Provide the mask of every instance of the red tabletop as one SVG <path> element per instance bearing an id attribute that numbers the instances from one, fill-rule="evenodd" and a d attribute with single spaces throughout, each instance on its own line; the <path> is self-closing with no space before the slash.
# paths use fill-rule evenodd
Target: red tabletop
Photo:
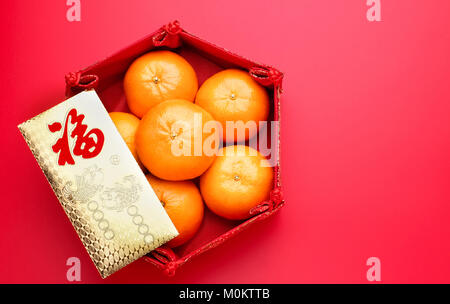
<path id="1" fill-rule="evenodd" d="M 381 22 L 368 22 L 366 1 L 241 1 L 146 1 L 81 0 L 81 22 L 68 22 L 66 1 L 3 1 L 0 5 L 2 107 L 0 113 L 4 141 L 1 148 L 0 261 L 0 282 L 66 283 L 67 258 L 78 257 L 81 261 L 81 282 L 130 283 L 367 283 L 367 259 L 377 256 L 381 263 L 381 281 L 387 283 L 448 282 L 450 240 L 450 97 L 449 82 L 450 60 L 450 1 L 381 0 Z M 180 268 L 175 277 L 167 278 L 150 264 L 140 260 L 102 281 L 17 128 L 18 124 L 64 99 L 64 74 L 85 67 L 133 42 L 174 19 L 178 19 L 186 30 L 243 56 L 275 66 L 285 73 L 282 101 L 282 176 L 286 205 L 278 214 Z"/>

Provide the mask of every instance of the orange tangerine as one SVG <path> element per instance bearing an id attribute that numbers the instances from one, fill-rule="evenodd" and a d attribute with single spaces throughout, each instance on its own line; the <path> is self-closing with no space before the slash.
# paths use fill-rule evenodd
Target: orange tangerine
<path id="1" fill-rule="evenodd" d="M 166 100 L 173 99 L 184 99 L 193 102 L 198 88 L 198 82 L 196 74 L 193 68 L 184 58 L 177 54 L 170 51 L 152 51 L 136 59 L 131 65 L 125 74 L 124 83 L 124 89 L 128 105 L 132 113 L 141 118 L 152 107 Z"/>
<path id="2" fill-rule="evenodd" d="M 198 189 L 192 181 L 164 181 L 148 174 L 146 177 L 179 233 L 179 235 L 166 244 L 170 247 L 176 247 L 183 244 L 193 237 L 199 228 L 202 222 L 204 211 L 204 207 L 201 195 Z"/>
<path id="3" fill-rule="evenodd" d="M 235 145 L 222 148 L 213 164 L 200 178 L 200 189 L 204 200 L 209 209 L 218 215 L 228 219 L 236 220 L 243 219 L 250 217 L 249 211 L 256 206 L 269 198 L 270 192 L 273 186 L 273 171 L 267 159 L 254 149 L 243 145 Z"/>
<path id="4" fill-rule="evenodd" d="M 141 168 L 141 169 L 145 169 L 142 164 L 138 157 L 135 145 L 135 135 L 140 122 L 140 120 L 135 116 L 129 113 L 121 112 L 110 112 L 109 115 L 115 125 L 121 136 L 127 145 L 131 152 Z"/>
<path id="5" fill-rule="evenodd" d="M 269 113 L 269 98 L 266 89 L 253 80 L 249 74 L 241 70 L 233 69 L 228 69 L 217 73 L 206 80 L 199 89 L 194 102 L 210 113 L 215 119 L 221 123 L 223 130 L 223 137 L 226 142 L 243 141 L 255 136 L 259 128 L 259 121 L 267 121 Z M 242 126 L 237 125 L 229 130 L 225 127 L 227 121 L 235 123 L 243 122 Z M 246 123 L 249 127 L 245 129 Z"/>
<path id="6" fill-rule="evenodd" d="M 213 139 L 218 136 L 217 129 L 205 127 L 209 125 L 217 126 L 211 115 L 200 107 L 186 100 L 175 99 L 163 102 L 151 108 L 142 119 L 136 134 L 136 146 L 139 157 L 146 168 L 154 175 L 162 179 L 175 181 L 195 178 L 205 172 L 214 160 L 218 148 Z"/>

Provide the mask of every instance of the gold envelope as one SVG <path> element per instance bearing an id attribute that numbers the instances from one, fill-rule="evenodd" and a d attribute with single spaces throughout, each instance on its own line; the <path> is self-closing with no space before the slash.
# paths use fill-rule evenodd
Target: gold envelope
<path id="1" fill-rule="evenodd" d="M 95 265 L 103 278 L 109 275 L 179 235 L 177 231 L 145 177 L 139 166 L 115 127 L 94 89 L 81 93 L 32 118 L 18 126 L 26 141 Z"/>

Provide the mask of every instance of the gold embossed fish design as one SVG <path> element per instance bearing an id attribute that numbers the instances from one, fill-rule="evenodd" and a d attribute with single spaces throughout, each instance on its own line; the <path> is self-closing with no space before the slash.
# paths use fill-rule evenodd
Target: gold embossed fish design
<path id="1" fill-rule="evenodd" d="M 75 203 L 86 203 L 94 197 L 96 193 L 102 190 L 103 186 L 102 184 L 104 176 L 102 170 L 95 165 L 83 170 L 82 174 L 75 177 L 75 189 L 72 188 L 73 185 L 72 182 L 67 182 L 63 188 L 64 197 Z"/>
<path id="2" fill-rule="evenodd" d="M 124 177 L 121 182 L 116 182 L 114 187 L 108 188 L 104 190 L 101 194 L 100 199 L 101 197 L 103 207 L 120 212 L 126 208 L 132 205 L 138 201 L 141 190 L 141 186 L 137 183 L 134 175 L 130 175 Z"/>

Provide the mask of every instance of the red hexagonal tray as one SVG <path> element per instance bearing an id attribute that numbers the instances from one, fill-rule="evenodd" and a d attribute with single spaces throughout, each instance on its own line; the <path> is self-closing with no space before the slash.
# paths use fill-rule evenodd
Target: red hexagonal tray
<path id="1" fill-rule="evenodd" d="M 252 78 L 262 85 L 268 90 L 271 100 L 271 109 L 270 120 L 279 122 L 283 74 L 276 69 L 267 65 L 257 63 L 197 37 L 181 28 L 179 22 L 175 21 L 162 27 L 155 32 L 114 54 L 80 71 L 66 74 L 66 97 L 70 97 L 86 89 L 95 88 L 108 111 L 128 111 L 122 84 L 123 77 L 130 64 L 138 57 L 149 51 L 156 49 L 169 49 L 180 54 L 189 61 L 196 71 L 199 81 L 199 85 L 210 76 L 219 71 L 226 68 L 239 68 L 248 71 Z M 204 221 L 199 231 L 194 238 L 182 246 L 173 250 L 163 246 L 146 255 L 144 259 L 170 275 L 174 275 L 177 268 L 184 264 L 192 258 L 220 245 L 227 240 L 243 231 L 251 225 L 272 215 L 284 206 L 281 187 L 279 153 L 280 149 L 280 128 L 278 123 L 274 133 L 268 136 L 271 145 L 272 153 L 276 153 L 276 161 L 274 167 L 274 184 L 268 201 L 263 202 L 252 210 L 252 217 L 244 221 L 229 221 L 221 218 L 206 210 Z"/>

